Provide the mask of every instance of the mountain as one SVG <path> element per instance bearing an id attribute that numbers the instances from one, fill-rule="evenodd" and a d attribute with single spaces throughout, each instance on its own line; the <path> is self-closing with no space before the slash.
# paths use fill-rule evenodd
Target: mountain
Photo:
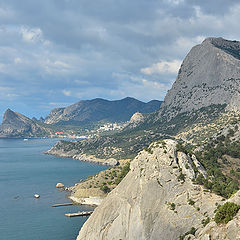
<path id="1" fill-rule="evenodd" d="M 231 128 L 231 122 L 239 120 L 240 92 L 240 42 L 226 40 L 222 38 L 207 38 L 200 44 L 192 48 L 184 60 L 180 68 L 177 78 L 172 87 L 168 92 L 159 110 L 153 113 L 145 115 L 142 120 L 129 125 L 119 133 L 109 136 L 105 136 L 90 140 L 83 143 L 75 143 L 80 152 L 107 158 L 112 157 L 120 159 L 126 156 L 131 157 L 135 156 L 138 152 L 153 141 L 158 139 L 173 137 L 183 138 L 197 144 L 203 142 L 217 134 L 221 135 L 221 130 L 227 126 Z M 116 147 L 119 151 L 113 151 Z"/>
<path id="2" fill-rule="evenodd" d="M 154 240 L 159 239 L 163 240 L 212 239 L 226 240 L 239 239 L 240 235 L 239 227 L 240 211 L 235 217 L 233 213 L 228 219 L 228 224 L 216 224 L 216 217 L 218 210 L 218 206 L 229 202 L 237 204 L 236 207 L 240 208 L 240 190 L 231 198 L 226 201 L 220 196 L 208 191 L 202 186 L 196 184 L 195 182 L 198 176 L 202 175 L 203 179 L 208 177 L 207 173 L 204 168 L 194 155 L 190 156 L 178 149 L 177 141 L 169 140 L 156 142 L 151 144 L 147 150 L 143 150 L 131 163 L 130 171 L 127 175 L 114 190 L 112 190 L 85 223 L 79 233 L 77 240 L 96 240 L 101 239 L 105 240 L 120 239 Z"/>
<path id="3" fill-rule="evenodd" d="M 0 126 L 0 137 L 39 137 L 48 136 L 51 134 L 51 130 L 45 127 L 41 126 L 36 122 L 19 113 L 13 111 L 9 109 L 7 109 L 4 114 L 3 120 L 1 125 Z"/>
<path id="4" fill-rule="evenodd" d="M 219 38 L 208 38 L 200 44 L 192 48 L 184 60 L 179 71 L 176 81 L 168 92 L 159 110 L 147 115 L 136 114 L 126 128 L 116 134 L 102 136 L 86 140 L 71 143 L 61 142 L 55 145 L 57 151 L 69 155 L 73 152 L 79 156 L 95 156 L 99 158 L 132 159 L 129 172 L 117 186 L 107 196 L 85 223 L 79 233 L 77 240 L 114 239 L 132 239 L 147 240 L 161 239 L 200 240 L 211 239 L 228 240 L 240 238 L 240 151 L 240 62 L 240 43 Z M 103 185 L 110 189 L 111 175 L 105 173 L 106 180 Z M 90 186 L 96 186 L 94 180 Z M 116 173 L 118 168 L 113 168 Z"/>
<path id="5" fill-rule="evenodd" d="M 207 38 L 200 44 L 192 48 L 184 60 L 179 71 L 178 76 L 172 87 L 168 92 L 166 96 L 159 112 L 159 119 L 163 113 L 167 113 L 168 117 L 173 117 L 180 113 L 195 110 L 213 105 L 222 105 L 226 104 L 229 110 L 240 110 L 240 42 L 226 40 L 222 38 Z"/>
<path id="6" fill-rule="evenodd" d="M 133 98 L 128 97 L 121 100 L 110 101 L 103 99 L 97 98 L 92 100 L 88 100 L 80 101 L 76 103 L 65 108 L 57 108 L 52 110 L 50 114 L 46 117 L 45 122 L 47 124 L 56 124 L 60 125 L 63 124 L 76 125 L 99 121 L 104 120 L 115 122 L 128 121 L 134 113 L 138 112 L 145 113 L 150 113 L 155 111 L 159 109 L 162 101 L 153 100 L 147 103 L 142 102 Z"/>

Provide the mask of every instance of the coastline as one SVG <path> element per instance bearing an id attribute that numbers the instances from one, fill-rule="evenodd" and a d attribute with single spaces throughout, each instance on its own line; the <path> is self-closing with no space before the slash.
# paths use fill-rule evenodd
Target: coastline
<path id="1" fill-rule="evenodd" d="M 45 152 L 43 153 L 46 154 L 53 155 L 58 157 L 73 158 L 71 159 L 82 161 L 89 162 L 102 165 L 115 166 L 119 165 L 119 161 L 113 158 L 105 159 L 101 159 L 94 156 L 93 155 L 79 154 L 77 150 L 64 151 L 64 149 L 56 149 L 55 144 L 52 148 Z"/>
<path id="2" fill-rule="evenodd" d="M 104 198 L 98 197 L 94 197 L 82 198 L 78 198 L 71 195 L 67 197 L 74 203 L 83 205 L 94 206 L 99 206 L 102 202 Z"/>

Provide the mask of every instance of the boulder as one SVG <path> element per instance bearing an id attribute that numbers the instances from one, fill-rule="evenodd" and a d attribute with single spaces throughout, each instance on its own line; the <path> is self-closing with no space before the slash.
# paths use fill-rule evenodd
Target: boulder
<path id="1" fill-rule="evenodd" d="M 64 188 L 65 187 L 63 183 L 57 183 L 56 186 L 56 188 Z"/>

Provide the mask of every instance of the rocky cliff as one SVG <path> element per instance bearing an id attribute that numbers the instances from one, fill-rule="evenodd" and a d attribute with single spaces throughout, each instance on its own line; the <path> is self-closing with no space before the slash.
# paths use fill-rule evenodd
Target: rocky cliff
<path id="1" fill-rule="evenodd" d="M 172 87 L 168 92 L 166 96 L 159 112 L 159 117 L 161 117 L 163 113 L 167 113 L 168 117 L 173 117 L 180 113 L 195 110 L 215 104 L 226 104 L 230 110 L 240 110 L 240 42 L 226 40 L 222 38 L 207 38 L 199 45 L 193 47 L 184 60 L 179 71 L 178 76 Z"/>
<path id="2" fill-rule="evenodd" d="M 140 152 L 136 158 L 131 162 L 131 170 L 119 185 L 107 196 L 103 202 L 94 212 L 84 225 L 79 234 L 77 240 L 113 240 L 126 239 L 148 240 L 152 239 L 171 240 L 186 236 L 191 237 L 185 239 L 238 239 L 230 236 L 239 236 L 239 224 L 237 221 L 239 214 L 233 220 L 229 222 L 229 226 L 219 226 L 211 220 L 214 216 L 214 212 L 219 204 L 223 204 L 222 197 L 216 195 L 205 190 L 200 186 L 193 183 L 197 175 L 201 173 L 206 177 L 207 175 L 203 167 L 194 156 L 191 157 L 182 152 L 176 150 L 176 142 L 172 140 L 165 140 L 151 144 L 149 148 Z M 202 223 L 209 217 L 210 223 L 204 228 Z M 212 236 L 221 236 L 218 238 L 212 238 Z M 237 196 L 235 201 L 240 201 Z M 194 232 L 189 231 L 194 227 Z M 193 233 L 196 235 L 189 235 Z"/>
<path id="3" fill-rule="evenodd" d="M 51 130 L 42 126 L 41 126 L 36 122 L 19 113 L 13 111 L 9 109 L 7 109 L 4 115 L 2 123 L 0 127 L 0 137 L 37 137 L 48 136 L 51 134 Z"/>
<path id="4" fill-rule="evenodd" d="M 81 124 L 100 121 L 103 120 L 112 121 L 110 122 L 128 121 L 132 115 L 136 112 L 146 113 L 150 113 L 155 111 L 159 109 L 162 101 L 153 100 L 147 103 L 142 102 L 133 98 L 128 97 L 121 100 L 111 101 L 106 100 L 97 98 L 92 100 L 79 101 L 78 103 L 71 105 L 65 108 L 57 108 L 51 111 L 51 113 L 45 118 L 45 123 L 50 124 Z"/>

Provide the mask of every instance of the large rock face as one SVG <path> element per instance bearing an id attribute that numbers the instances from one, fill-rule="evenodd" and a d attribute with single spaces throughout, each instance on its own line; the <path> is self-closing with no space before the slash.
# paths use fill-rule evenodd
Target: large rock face
<path id="1" fill-rule="evenodd" d="M 153 112 L 159 109 L 161 104 L 161 101 L 154 100 L 147 103 L 142 102 L 133 98 L 128 97 L 121 100 L 111 101 L 106 100 L 102 99 L 97 99 L 82 101 L 64 108 L 57 108 L 53 110 L 45 119 L 45 123 L 50 124 L 54 124 L 58 123 L 61 124 L 65 123 L 76 124 L 80 124 L 92 122 L 96 122 L 101 120 L 118 121 L 128 121 L 132 115 L 136 112 L 149 113 Z"/>
<path id="2" fill-rule="evenodd" d="M 2 123 L 0 127 L 0 137 L 21 137 L 42 136 L 46 136 L 50 134 L 51 132 L 50 130 L 39 125 L 34 121 L 19 113 L 13 111 L 9 109 L 7 109 L 4 115 Z"/>
<path id="3" fill-rule="evenodd" d="M 215 104 L 227 104 L 229 109 L 240 110 L 240 54 L 240 42 L 226 40 L 222 38 L 208 38 L 201 44 L 193 47 L 182 63 L 177 79 L 170 90 L 168 92 L 161 107 L 159 115 L 161 116 L 163 112 L 167 112 L 170 117 L 172 117 L 180 113 L 209 106 Z"/>
<path id="4" fill-rule="evenodd" d="M 182 152 L 177 152 L 176 146 L 176 142 L 172 140 L 167 140 L 152 144 L 148 151 L 141 151 L 131 164 L 131 170 L 119 185 L 110 193 L 99 207 L 94 212 L 84 225 L 79 234 L 77 240 L 131 240 L 135 239 L 140 240 L 175 240 L 188 231 L 193 227 L 197 229 L 202 227 L 201 221 L 208 216 L 213 218 L 216 204 L 221 202 L 222 198 L 214 194 L 204 191 L 202 187 L 193 184 L 192 181 L 196 176 L 200 172 L 206 176 L 205 170 L 195 158 L 191 158 Z M 198 168 L 198 172 L 194 171 L 195 166 Z"/>

